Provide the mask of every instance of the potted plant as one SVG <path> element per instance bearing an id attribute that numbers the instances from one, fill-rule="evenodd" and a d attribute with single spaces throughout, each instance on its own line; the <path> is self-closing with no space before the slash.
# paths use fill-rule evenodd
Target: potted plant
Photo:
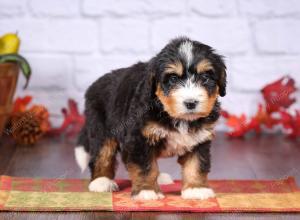
<path id="1" fill-rule="evenodd" d="M 26 79 L 26 83 L 24 87 L 25 88 L 27 87 L 31 73 L 31 70 L 29 65 L 25 58 L 19 55 L 18 52 L 20 43 L 20 39 L 18 38 L 17 34 L 13 34 L 9 33 L 10 34 L 6 34 L 0 38 L 0 136 L 1 136 L 5 127 L 6 122 L 10 115 L 12 108 L 12 103 L 17 83 L 18 79 L 19 71 L 21 68 L 22 72 Z"/>

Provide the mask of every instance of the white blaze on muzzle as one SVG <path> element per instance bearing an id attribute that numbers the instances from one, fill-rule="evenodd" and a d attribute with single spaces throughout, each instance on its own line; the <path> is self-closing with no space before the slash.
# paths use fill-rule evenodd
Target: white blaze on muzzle
<path id="1" fill-rule="evenodd" d="M 208 94 L 206 89 L 198 83 L 196 83 L 193 76 L 192 76 L 183 84 L 178 85 L 178 87 L 173 91 L 172 95 L 176 101 L 176 109 L 179 114 L 196 113 L 202 112 L 204 105 L 206 106 L 206 103 L 208 99 Z M 185 102 L 187 101 L 191 101 L 192 100 L 198 103 L 197 104 L 195 108 L 195 109 L 190 110 L 186 108 Z"/>

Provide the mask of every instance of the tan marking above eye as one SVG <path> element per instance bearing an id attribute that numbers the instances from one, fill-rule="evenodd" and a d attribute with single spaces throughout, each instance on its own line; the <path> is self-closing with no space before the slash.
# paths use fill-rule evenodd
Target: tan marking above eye
<path id="1" fill-rule="evenodd" d="M 211 70 L 213 70 L 213 67 L 211 62 L 207 59 L 204 59 L 202 60 L 198 63 L 196 67 L 197 73 L 201 73 Z"/>
<path id="2" fill-rule="evenodd" d="M 168 64 L 164 71 L 166 74 L 170 74 L 174 73 L 180 76 L 183 74 L 183 67 L 182 63 L 178 61 L 178 62 Z"/>

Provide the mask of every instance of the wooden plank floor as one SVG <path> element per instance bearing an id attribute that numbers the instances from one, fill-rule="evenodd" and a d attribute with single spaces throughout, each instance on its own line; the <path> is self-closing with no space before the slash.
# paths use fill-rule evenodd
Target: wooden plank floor
<path id="1" fill-rule="evenodd" d="M 218 133 L 212 148 L 212 171 L 210 175 L 210 179 L 275 179 L 284 178 L 288 176 L 295 176 L 299 186 L 300 184 L 300 142 L 291 141 L 279 135 L 256 137 L 229 140 L 224 134 Z M 89 178 L 89 172 L 81 173 L 75 163 L 73 152 L 74 144 L 74 140 L 65 140 L 61 138 L 47 138 L 43 140 L 37 145 L 33 147 L 26 147 L 16 146 L 13 141 L 4 137 L 0 139 L 0 175 L 6 175 L 36 177 L 61 178 Z M 55 213 L 35 213 L 13 212 L 0 212 L 0 219 L 75 219 L 150 219 L 246 219 L 300 219 L 300 215 L 294 214 L 276 214 L 234 213 L 220 214 L 207 213 L 205 214 L 187 213 L 135 212 L 129 213 L 93 212 Z M 159 161 L 161 171 L 167 172 L 176 178 L 180 178 L 180 168 L 176 162 L 176 158 L 164 159 Z M 127 173 L 121 163 L 117 173 L 117 178 L 127 178 Z"/>

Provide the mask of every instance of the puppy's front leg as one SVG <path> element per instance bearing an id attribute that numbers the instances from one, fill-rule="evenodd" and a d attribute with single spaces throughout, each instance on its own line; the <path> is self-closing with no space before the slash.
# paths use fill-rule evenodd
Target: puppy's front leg
<path id="1" fill-rule="evenodd" d="M 181 196 L 185 199 L 199 199 L 203 200 L 208 198 L 215 197 L 213 190 L 208 186 L 207 177 L 208 173 L 210 170 L 210 148 L 211 142 L 209 141 L 195 147 L 193 152 L 189 152 L 182 156 L 178 158 L 178 162 L 182 165 L 182 180 L 183 182 Z"/>
<path id="2" fill-rule="evenodd" d="M 128 162 L 127 167 L 132 183 L 132 198 L 136 200 L 153 200 L 165 198 L 161 192 L 157 183 L 157 178 L 159 173 L 158 168 L 158 166 L 156 160 L 152 160 L 152 162 L 148 165 L 146 169 L 145 170 L 145 166 L 142 166 L 136 163 L 129 163 Z"/>

